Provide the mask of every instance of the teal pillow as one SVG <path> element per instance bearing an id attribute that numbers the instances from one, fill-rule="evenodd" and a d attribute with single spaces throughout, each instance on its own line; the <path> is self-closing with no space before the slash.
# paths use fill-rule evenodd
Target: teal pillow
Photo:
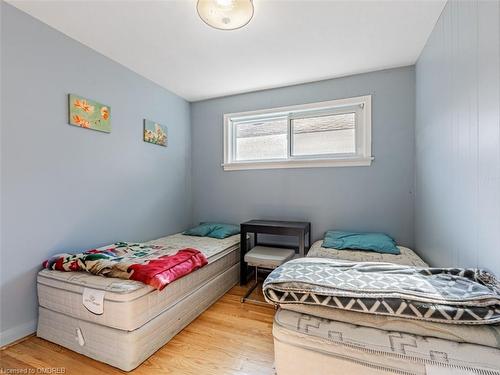
<path id="1" fill-rule="evenodd" d="M 214 228 L 213 229 L 208 235 L 208 237 L 216 238 L 219 239 L 223 239 L 233 235 L 239 234 L 240 232 L 240 228 L 238 225 L 224 224 L 213 224 Z"/>
<path id="2" fill-rule="evenodd" d="M 201 224 L 195 227 L 189 229 L 182 233 L 185 235 L 195 236 L 204 237 L 208 235 L 213 229 L 212 225 L 208 223 L 201 223 Z"/>
<path id="3" fill-rule="evenodd" d="M 219 239 L 223 239 L 236 234 L 240 233 L 240 228 L 236 225 L 216 223 L 206 223 L 202 222 L 199 226 L 189 229 L 182 234 L 186 235 L 215 238 Z"/>
<path id="4" fill-rule="evenodd" d="M 333 248 L 341 250 L 345 249 L 373 251 L 380 253 L 394 254 L 398 255 L 400 252 L 394 239 L 383 233 L 363 233 L 355 232 L 333 231 L 327 231 L 323 242 L 322 247 L 329 248 Z"/>

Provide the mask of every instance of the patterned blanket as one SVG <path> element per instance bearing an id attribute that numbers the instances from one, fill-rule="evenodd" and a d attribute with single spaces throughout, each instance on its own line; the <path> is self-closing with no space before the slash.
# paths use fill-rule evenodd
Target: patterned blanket
<path id="1" fill-rule="evenodd" d="M 140 281 L 160 290 L 173 281 L 188 274 L 201 267 L 205 266 L 208 262 L 204 254 L 195 249 L 189 248 L 183 249 L 174 254 L 169 254 L 169 248 L 160 245 L 120 242 L 102 248 L 89 250 L 78 254 L 58 254 L 43 262 L 43 267 L 51 270 L 68 271 L 85 271 L 97 275 Z"/>
<path id="2" fill-rule="evenodd" d="M 473 269 L 413 267 L 389 263 L 369 262 L 360 263 L 323 258 L 303 258 L 290 261 L 274 270 L 265 281 L 263 286 L 264 296 L 268 302 L 276 305 L 287 304 L 302 304 L 319 305 L 358 312 L 394 316 L 422 320 L 456 324 L 494 324 L 500 322 L 500 284 L 493 275 L 485 271 Z"/>

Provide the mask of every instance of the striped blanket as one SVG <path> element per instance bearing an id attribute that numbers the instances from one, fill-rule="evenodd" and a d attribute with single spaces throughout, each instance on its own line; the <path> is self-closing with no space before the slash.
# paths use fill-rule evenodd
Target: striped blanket
<path id="1" fill-rule="evenodd" d="M 500 284 L 492 274 L 478 269 L 412 267 L 390 263 L 341 261 L 327 258 L 303 258 L 290 261 L 274 270 L 265 281 L 263 286 L 264 296 L 268 302 L 277 305 L 295 304 L 318 305 L 358 312 L 454 324 L 494 324 L 500 322 Z"/>

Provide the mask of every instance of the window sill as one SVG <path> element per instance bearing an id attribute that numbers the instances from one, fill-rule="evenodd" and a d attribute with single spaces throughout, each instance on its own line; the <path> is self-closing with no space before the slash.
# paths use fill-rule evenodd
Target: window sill
<path id="1" fill-rule="evenodd" d="M 224 171 L 248 170 L 267 169 L 305 168 L 332 167 L 343 167 L 366 166 L 370 166 L 374 157 L 369 158 L 337 159 L 320 159 L 298 160 L 274 161 L 252 162 L 241 162 L 225 164 L 222 164 Z"/>

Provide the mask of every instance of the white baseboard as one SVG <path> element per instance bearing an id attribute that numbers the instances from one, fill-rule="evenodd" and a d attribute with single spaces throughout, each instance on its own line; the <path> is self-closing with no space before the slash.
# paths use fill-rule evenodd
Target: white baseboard
<path id="1" fill-rule="evenodd" d="M 22 338 L 28 336 L 36 331 L 37 324 L 36 320 L 34 320 L 11 328 L 4 331 L 0 332 L 0 348 Z"/>

